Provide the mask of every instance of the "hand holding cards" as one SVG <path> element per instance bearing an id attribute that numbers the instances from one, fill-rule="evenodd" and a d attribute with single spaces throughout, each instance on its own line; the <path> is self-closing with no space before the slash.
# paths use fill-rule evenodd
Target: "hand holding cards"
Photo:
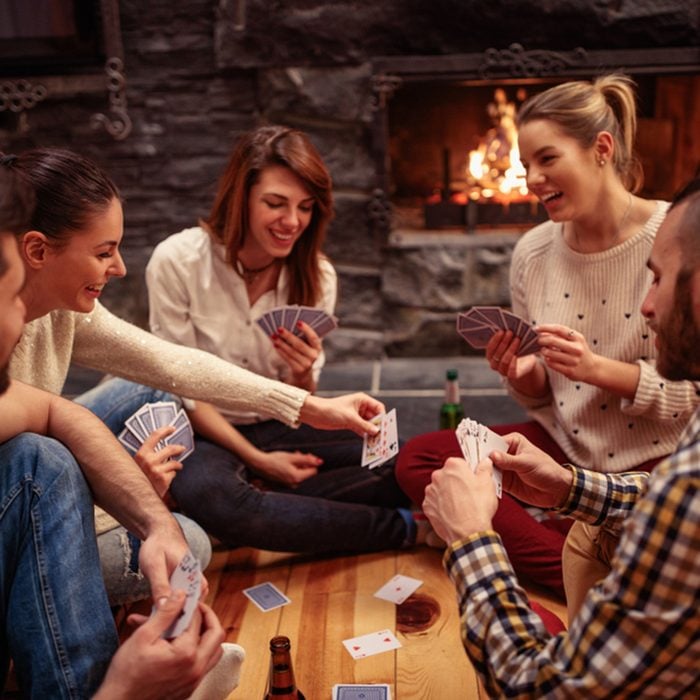
<path id="1" fill-rule="evenodd" d="M 167 630 L 161 636 L 166 639 L 171 639 L 178 636 L 187 629 L 199 601 L 202 580 L 200 563 L 189 550 L 183 557 L 169 579 L 171 590 L 183 590 L 187 594 L 182 611 L 179 616 Z"/>
<path id="2" fill-rule="evenodd" d="M 156 449 L 160 449 L 166 445 L 181 445 L 185 447 L 185 451 L 176 458 L 181 462 L 194 451 L 194 438 L 192 428 L 187 414 L 172 401 L 145 404 L 125 421 L 125 429 L 119 434 L 118 439 L 131 454 L 136 453 L 143 443 L 154 430 L 167 425 L 175 426 L 175 432 L 168 436 L 157 445 Z"/>
<path id="3" fill-rule="evenodd" d="M 465 460 L 469 463 L 471 468 L 474 472 L 478 463 L 487 457 L 495 450 L 507 453 L 508 445 L 503 438 L 486 427 L 466 417 L 458 426 L 455 432 Z M 502 498 L 502 476 L 500 470 L 493 467 L 493 478 L 498 498 Z"/>
<path id="4" fill-rule="evenodd" d="M 464 313 L 457 314 L 457 331 L 474 349 L 484 349 L 493 335 L 500 330 L 513 332 L 513 338 L 520 338 L 521 342 L 516 355 L 520 357 L 539 351 L 538 335 L 526 320 L 510 312 L 495 306 L 474 306 Z"/>
<path id="5" fill-rule="evenodd" d="M 288 305 L 275 308 L 267 312 L 256 321 L 269 338 L 278 333 L 278 328 L 285 328 L 297 336 L 302 337 L 304 332 L 297 325 L 300 321 L 305 323 L 311 327 L 320 338 L 338 326 L 336 317 L 328 315 L 324 310 L 312 307 L 295 305 Z"/>
<path id="6" fill-rule="evenodd" d="M 370 421 L 380 429 L 375 435 L 364 435 L 361 465 L 373 469 L 385 463 L 397 454 L 399 450 L 396 410 L 392 408 L 391 412 L 375 415 Z"/>

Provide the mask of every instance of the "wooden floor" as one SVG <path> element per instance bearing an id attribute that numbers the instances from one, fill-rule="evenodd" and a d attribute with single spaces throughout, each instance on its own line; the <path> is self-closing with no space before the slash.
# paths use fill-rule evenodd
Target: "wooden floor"
<path id="1" fill-rule="evenodd" d="M 213 605 L 227 633 L 227 640 L 241 645 L 247 650 L 239 687 L 229 696 L 231 700 L 258 700 L 263 697 L 268 673 L 269 639 L 279 633 L 291 638 L 297 684 L 308 700 L 330 700 L 333 685 L 337 683 L 389 683 L 393 700 L 465 700 L 487 698 L 460 643 L 458 615 L 454 589 L 441 566 L 442 551 L 418 546 L 411 550 L 354 556 L 314 559 L 250 549 L 217 550 L 206 572 L 210 587 L 207 602 Z M 352 660 L 341 640 L 386 628 L 393 630 L 403 647 L 360 660 Z M 374 592 L 397 572 L 423 580 L 423 585 L 401 607 L 374 597 Z M 291 598 L 291 604 L 263 613 L 241 593 L 243 588 L 270 580 Z M 530 589 L 531 598 L 542 603 L 566 621 L 566 608 L 546 595 Z"/>

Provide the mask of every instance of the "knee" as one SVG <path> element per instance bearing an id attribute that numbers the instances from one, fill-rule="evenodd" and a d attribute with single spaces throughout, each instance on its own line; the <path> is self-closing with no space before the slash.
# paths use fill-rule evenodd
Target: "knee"
<path id="1" fill-rule="evenodd" d="M 17 464 L 27 477 L 48 484 L 60 477 L 66 477 L 84 482 L 81 470 L 71 452 L 58 440 L 48 437 L 32 433 L 22 433 L 3 445 L 0 454 L 0 458 L 4 464 Z"/>

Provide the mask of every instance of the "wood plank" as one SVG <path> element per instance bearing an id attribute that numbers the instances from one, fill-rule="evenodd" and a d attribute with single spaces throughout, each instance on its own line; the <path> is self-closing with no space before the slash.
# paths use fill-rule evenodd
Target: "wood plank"
<path id="1" fill-rule="evenodd" d="M 396 697 L 402 700 L 423 700 L 430 698 L 473 700 L 480 698 L 479 686 L 476 674 L 462 646 L 459 628 L 459 616 L 454 587 L 442 568 L 442 551 L 425 547 L 420 547 L 397 553 L 397 572 L 423 580 L 423 584 L 414 595 L 400 607 L 397 635 L 404 646 L 397 653 Z"/>
<path id="2" fill-rule="evenodd" d="M 381 553 L 321 560 L 296 565 L 291 572 L 288 596 L 301 604 L 286 606 L 283 610 L 280 630 L 292 639 L 297 683 L 308 698 L 330 698 L 333 685 L 337 683 L 390 683 L 393 689 L 395 674 L 395 652 L 390 652 L 359 660 L 353 660 L 341 642 L 347 638 L 387 628 L 394 630 L 395 616 L 394 606 L 374 597 L 373 593 L 395 573 L 394 553 Z"/>
<path id="3" fill-rule="evenodd" d="M 282 608 L 264 612 L 259 609 L 241 593 L 244 588 L 270 580 L 282 591 L 286 591 L 292 559 L 287 555 L 243 548 L 231 551 L 219 576 L 213 607 L 226 631 L 226 641 L 236 642 L 246 650 L 246 658 L 242 666 L 240 686 L 229 696 L 233 698 L 262 698 L 269 671 L 269 640 L 278 633 Z"/>

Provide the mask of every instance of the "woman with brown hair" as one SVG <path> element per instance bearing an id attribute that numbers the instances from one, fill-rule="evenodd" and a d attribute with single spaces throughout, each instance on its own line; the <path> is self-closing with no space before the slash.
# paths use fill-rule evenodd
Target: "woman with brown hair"
<path id="1" fill-rule="evenodd" d="M 198 225 L 169 237 L 157 246 L 147 267 L 151 330 L 174 343 L 200 348 L 263 376 L 314 391 L 324 359 L 321 339 L 312 327 L 300 320 L 298 336 L 281 326 L 270 339 L 255 321 L 273 308 L 294 303 L 322 309 L 332 316 L 336 299 L 336 273 L 321 249 L 333 211 L 330 175 L 313 145 L 302 132 L 282 126 L 265 126 L 242 135 L 220 180 L 211 214 Z M 409 511 L 399 508 L 409 503 L 395 482 L 392 464 L 369 470 L 360 467 L 362 441 L 350 431 L 321 431 L 311 428 L 291 429 L 258 409 L 244 411 L 198 402 L 190 417 L 197 436 L 195 449 L 169 488 L 180 509 L 229 546 L 245 545 L 284 551 L 371 551 L 413 544 L 417 528 Z"/>

